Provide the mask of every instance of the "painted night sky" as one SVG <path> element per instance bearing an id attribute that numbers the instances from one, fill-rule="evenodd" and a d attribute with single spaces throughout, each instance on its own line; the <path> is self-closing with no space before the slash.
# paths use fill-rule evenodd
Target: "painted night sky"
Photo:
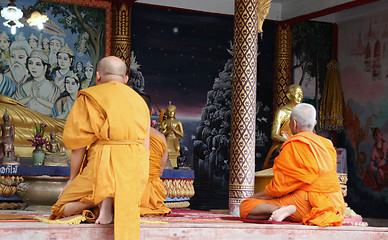
<path id="1" fill-rule="evenodd" d="M 137 63 L 141 65 L 139 70 L 143 73 L 145 80 L 145 92 L 151 96 L 152 100 L 160 109 L 166 107 L 170 102 L 177 106 L 177 118 L 199 118 L 202 110 L 206 103 L 207 91 L 211 90 L 214 80 L 223 69 L 226 61 L 232 57 L 227 51 L 233 38 L 233 16 L 223 16 L 153 7 L 135 4 L 132 10 L 132 50 L 135 54 Z"/>

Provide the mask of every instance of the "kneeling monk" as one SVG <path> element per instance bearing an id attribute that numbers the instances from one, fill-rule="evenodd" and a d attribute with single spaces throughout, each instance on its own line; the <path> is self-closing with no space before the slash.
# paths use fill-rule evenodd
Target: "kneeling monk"
<path id="1" fill-rule="evenodd" d="M 341 191 L 339 182 L 336 171 L 336 152 L 331 141 L 313 133 L 313 129 L 316 123 L 316 109 L 310 104 L 301 103 L 296 105 L 291 114 L 290 127 L 293 136 L 284 142 L 279 155 L 275 160 L 273 169 L 274 177 L 270 183 L 266 186 L 264 191 L 255 194 L 251 197 L 243 201 L 240 206 L 240 217 L 250 219 L 267 219 L 275 221 L 281 221 L 284 219 L 297 222 L 302 222 L 307 225 L 330 226 L 338 226 L 342 225 L 344 212 L 346 207 Z"/>
<path id="2" fill-rule="evenodd" d="M 164 169 L 168 156 L 168 151 L 167 146 L 166 139 L 164 135 L 154 128 L 150 128 L 150 148 L 149 171 L 149 177 L 147 185 L 140 202 L 140 216 L 162 216 L 171 213 L 171 209 L 167 207 L 164 203 L 166 199 L 164 184 L 160 178 L 162 176 Z M 154 110 L 151 106 L 151 100 L 149 96 L 143 93 L 139 93 L 143 98 L 147 104 L 150 110 L 150 114 L 152 114 Z"/>
<path id="3" fill-rule="evenodd" d="M 99 205 L 100 211 L 96 223 L 103 224 L 110 224 L 114 213 L 114 231 L 115 239 L 140 239 L 140 217 L 139 202 L 148 178 L 149 160 L 149 136 L 150 116 L 148 108 L 142 98 L 126 84 L 128 80 L 126 65 L 123 61 L 116 57 L 111 56 L 102 59 L 97 65 L 96 86 L 80 90 L 66 122 L 63 135 L 63 141 L 67 148 L 72 150 L 71 161 L 70 179 L 57 202 L 52 208 L 50 219 L 58 219 L 78 214 L 87 209 L 95 208 Z"/>

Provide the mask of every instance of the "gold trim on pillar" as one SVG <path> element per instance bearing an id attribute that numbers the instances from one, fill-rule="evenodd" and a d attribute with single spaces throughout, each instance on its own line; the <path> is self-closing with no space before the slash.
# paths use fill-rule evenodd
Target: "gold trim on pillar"
<path id="1" fill-rule="evenodd" d="M 255 122 L 257 64 L 258 37 L 257 26 L 258 28 L 257 0 L 235 0 L 234 40 L 233 77 L 232 111 L 231 128 L 231 156 L 230 169 L 229 192 L 229 213 L 233 215 L 239 215 L 239 206 L 242 200 L 254 194 L 255 149 Z"/>
<path id="2" fill-rule="evenodd" d="M 272 0 L 259 0 L 259 4 L 257 5 L 258 9 L 258 33 L 262 33 L 263 32 L 262 27 L 263 24 L 265 19 L 269 12 L 270 6 L 270 4 Z"/>
<path id="3" fill-rule="evenodd" d="M 132 4 L 122 3 L 121 5 L 113 4 L 112 8 L 113 22 L 112 27 L 113 25 L 112 34 L 112 55 L 116 56 L 123 60 L 126 64 L 129 72 L 130 62 L 131 40 L 131 16 Z"/>
<path id="4" fill-rule="evenodd" d="M 273 113 L 281 106 L 287 103 L 286 91 L 289 85 L 293 83 L 291 81 L 292 71 L 292 28 L 290 25 L 281 23 L 276 23 L 275 43 L 274 66 L 274 84 L 273 107 Z"/>

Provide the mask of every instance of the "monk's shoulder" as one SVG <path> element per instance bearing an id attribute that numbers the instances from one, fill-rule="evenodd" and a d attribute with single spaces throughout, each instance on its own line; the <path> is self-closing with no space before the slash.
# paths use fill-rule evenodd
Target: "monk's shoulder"
<path id="1" fill-rule="evenodd" d="M 150 129 L 150 133 L 155 135 L 161 139 L 162 141 L 166 142 L 166 139 L 164 135 L 154 128 L 152 126 Z"/>

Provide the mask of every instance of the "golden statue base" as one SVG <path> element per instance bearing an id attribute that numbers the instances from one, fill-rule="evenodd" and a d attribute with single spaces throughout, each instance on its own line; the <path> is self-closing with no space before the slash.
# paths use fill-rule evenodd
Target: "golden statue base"
<path id="1" fill-rule="evenodd" d="M 181 156 L 180 155 L 180 153 L 178 152 L 171 152 L 173 153 L 169 153 L 168 161 L 169 160 L 171 164 L 171 165 L 173 168 L 177 168 L 178 167 L 177 162 L 177 157 Z"/>
<path id="2" fill-rule="evenodd" d="M 45 158 L 43 165 L 46 166 L 70 166 L 70 160 L 65 153 L 61 154 L 54 154 L 46 153 Z"/>

